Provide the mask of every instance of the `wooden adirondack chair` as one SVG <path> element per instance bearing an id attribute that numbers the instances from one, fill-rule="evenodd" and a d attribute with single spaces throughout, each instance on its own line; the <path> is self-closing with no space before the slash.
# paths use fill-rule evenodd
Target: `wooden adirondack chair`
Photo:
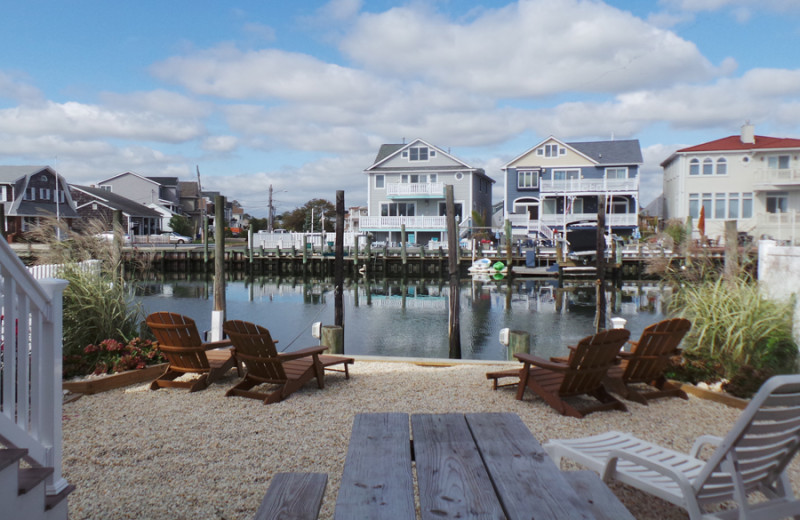
<path id="1" fill-rule="evenodd" d="M 307 382 L 315 378 L 320 389 L 324 388 L 324 369 L 329 366 L 343 364 L 346 377 L 350 377 L 346 366 L 353 363 L 353 358 L 321 355 L 328 346 L 312 347 L 288 353 L 278 353 L 274 342 L 268 329 L 252 323 L 239 320 L 230 320 L 223 323 L 223 330 L 234 344 L 234 356 L 239 363 L 243 364 L 246 370 L 244 377 L 239 383 L 226 393 L 227 396 L 241 396 L 258 399 L 267 404 L 281 401 L 300 388 Z M 263 384 L 277 385 L 279 387 L 269 393 L 250 390 Z"/>
<path id="2" fill-rule="evenodd" d="M 187 388 L 192 392 L 205 389 L 208 385 L 234 367 L 235 363 L 230 347 L 231 343 L 227 340 L 215 342 L 203 343 L 193 319 L 182 315 L 168 312 L 156 312 L 146 317 L 146 323 L 156 337 L 160 350 L 169 362 L 168 370 L 151 384 L 151 389 L 156 390 L 163 387 L 176 387 Z M 187 373 L 200 373 L 201 377 L 191 381 L 173 381 L 178 377 Z"/>
<path id="3" fill-rule="evenodd" d="M 663 373 L 669 368 L 672 357 L 680 355 L 678 345 L 691 327 L 690 321 L 682 318 L 673 318 L 656 323 L 645 328 L 638 342 L 628 342 L 633 346 L 631 352 L 620 352 L 621 363 L 608 370 L 606 385 L 609 390 L 618 394 L 626 399 L 647 405 L 649 399 L 670 396 L 688 399 L 687 394 L 677 386 L 668 382 Z M 657 390 L 641 390 L 631 385 L 637 384 L 649 385 Z"/>
<path id="4" fill-rule="evenodd" d="M 522 401 L 526 387 L 530 389 L 563 415 L 581 418 L 585 415 L 594 411 L 613 409 L 626 410 L 625 405 L 606 391 L 603 385 L 603 381 L 623 345 L 629 339 L 630 331 L 623 329 L 613 329 L 583 338 L 575 347 L 569 347 L 571 351 L 566 363 L 546 360 L 529 354 L 519 353 L 514 355 L 525 364 L 521 371 L 516 398 Z M 599 402 L 579 409 L 565 401 L 564 397 L 587 395 L 595 398 Z"/>
<path id="5" fill-rule="evenodd" d="M 661 498 L 687 510 L 690 520 L 711 519 L 767 519 L 800 518 L 800 502 L 793 494 L 787 470 L 800 448 L 800 375 L 774 376 L 765 382 L 724 438 L 706 435 L 697 438 L 688 455 L 638 439 L 627 433 L 612 431 L 581 439 L 553 440 L 543 445 L 558 466 L 562 458 L 567 458 L 599 473 L 606 482 L 615 479 Z M 727 501 L 735 501 L 735 508 L 707 513 L 705 507 Z M 699 458 L 704 445 L 717 447 L 709 457 Z"/>

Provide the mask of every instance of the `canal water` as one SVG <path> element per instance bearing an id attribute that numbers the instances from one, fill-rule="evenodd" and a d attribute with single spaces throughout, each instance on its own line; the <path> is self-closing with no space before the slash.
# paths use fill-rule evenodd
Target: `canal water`
<path id="1" fill-rule="evenodd" d="M 462 280 L 460 291 L 460 318 L 462 358 L 478 360 L 513 360 L 513 353 L 498 340 L 502 328 L 529 332 L 531 342 L 530 352 L 541 357 L 562 356 L 568 353 L 567 346 L 594 332 L 595 323 L 595 284 L 570 284 L 559 290 L 554 281 L 514 280 L 483 280 Z M 346 354 L 394 357 L 449 358 L 448 309 L 449 287 L 445 281 L 378 281 L 354 280 L 346 283 L 344 290 L 344 348 Z M 330 281 L 257 277 L 252 279 L 226 282 L 226 315 L 228 319 L 242 319 L 267 327 L 278 341 L 278 350 L 288 352 L 320 344 L 311 334 L 312 323 L 334 324 L 334 284 Z M 137 281 L 137 296 L 145 312 L 166 311 L 176 312 L 193 318 L 201 331 L 209 330 L 214 303 L 213 281 Z M 664 318 L 668 291 L 650 283 L 626 283 L 621 287 L 608 290 L 608 316 L 625 318 L 634 339 L 648 325 Z"/>

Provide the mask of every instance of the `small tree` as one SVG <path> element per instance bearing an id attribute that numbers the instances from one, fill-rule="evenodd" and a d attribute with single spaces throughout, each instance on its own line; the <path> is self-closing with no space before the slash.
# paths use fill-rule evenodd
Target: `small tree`
<path id="1" fill-rule="evenodd" d="M 181 215 L 173 215 L 170 220 L 169 224 L 173 231 L 179 234 L 188 236 L 193 237 L 193 227 L 191 221 L 185 217 Z"/>

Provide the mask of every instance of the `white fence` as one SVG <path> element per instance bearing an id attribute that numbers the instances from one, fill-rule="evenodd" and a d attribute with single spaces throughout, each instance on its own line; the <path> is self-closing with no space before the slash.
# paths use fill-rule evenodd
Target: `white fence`
<path id="1" fill-rule="evenodd" d="M 40 265 L 28 266 L 27 269 L 34 279 L 39 280 L 47 278 L 55 278 L 59 276 L 59 272 L 63 265 L 59 264 L 48 264 L 44 265 Z M 101 260 L 88 260 L 77 264 L 81 270 L 99 272 L 101 264 Z"/>
<path id="2" fill-rule="evenodd" d="M 68 486 L 62 475 L 62 293 L 68 282 L 52 278 L 36 281 L 4 239 L 0 241 L 0 275 L 2 279 L 2 344 L 0 370 L 0 435 L 14 445 L 28 450 L 28 455 L 39 465 L 53 468 L 53 472 L 46 480 L 47 494 L 58 494 Z"/>
<path id="3" fill-rule="evenodd" d="M 800 276 L 796 276 L 800 269 L 800 247 L 778 246 L 775 241 L 763 240 L 759 242 L 758 257 L 758 280 L 763 291 L 770 299 L 785 300 L 794 295 L 800 296 Z M 795 303 L 794 332 L 795 340 L 800 344 L 800 301 Z"/>

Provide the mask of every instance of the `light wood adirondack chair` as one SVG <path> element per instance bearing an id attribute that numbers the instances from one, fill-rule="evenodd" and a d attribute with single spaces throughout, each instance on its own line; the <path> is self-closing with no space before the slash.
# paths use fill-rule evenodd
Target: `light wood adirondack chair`
<path id="1" fill-rule="evenodd" d="M 524 363 L 521 373 L 516 398 L 523 400 L 525 388 L 529 389 L 541 397 L 552 407 L 564 415 L 580 418 L 594 411 L 613 409 L 626 410 L 625 405 L 606 391 L 603 385 L 603 381 L 622 347 L 629 337 L 630 332 L 624 329 L 613 329 L 583 338 L 576 346 L 570 348 L 571 352 L 566 362 L 549 361 L 529 354 L 519 353 L 514 356 Z M 598 403 L 578 409 L 564 400 L 564 397 L 587 395 L 595 398 Z"/>
<path id="2" fill-rule="evenodd" d="M 155 336 L 160 349 L 169 363 L 167 370 L 151 384 L 151 389 L 156 390 L 163 387 L 176 387 L 187 388 L 192 392 L 205 389 L 208 385 L 234 367 L 235 363 L 230 347 L 231 343 L 227 340 L 215 342 L 203 343 L 193 319 L 182 315 L 169 312 L 157 312 L 147 316 L 146 323 Z M 201 377 L 191 381 L 173 381 L 178 377 L 187 373 L 200 373 Z"/>
<path id="3" fill-rule="evenodd" d="M 647 405 L 649 399 L 672 396 L 688 399 L 687 394 L 677 386 L 667 381 L 664 372 L 669 368 L 672 358 L 680 354 L 679 344 L 691 327 L 690 321 L 682 318 L 674 318 L 661 321 L 645 328 L 638 342 L 629 342 L 632 346 L 631 352 L 620 352 L 621 363 L 609 369 L 606 385 L 609 390 L 618 394 L 626 399 Z M 657 390 L 640 390 L 633 386 L 637 384 L 649 385 Z"/>
<path id="4" fill-rule="evenodd" d="M 559 466 L 561 458 L 567 458 L 601 474 L 605 481 L 615 479 L 659 497 L 687 510 L 691 520 L 710 518 L 766 519 L 800 518 L 800 502 L 793 494 L 786 468 L 797 453 L 800 446 L 800 375 L 774 376 L 765 382 L 724 438 L 706 435 L 697 439 L 688 455 L 638 439 L 628 434 L 614 431 L 582 439 L 554 440 L 543 446 Z M 735 501 L 736 509 L 706 513 L 705 507 L 728 501 Z M 704 445 L 717 446 L 707 461 L 697 457 Z"/>
<path id="5" fill-rule="evenodd" d="M 326 356 L 322 354 L 329 347 L 325 346 L 312 347 L 288 353 L 278 353 L 274 342 L 268 329 L 249 322 L 238 320 L 230 320 L 223 323 L 223 330 L 234 344 L 234 356 L 238 362 L 244 365 L 246 371 L 242 380 L 225 394 L 229 396 L 241 396 L 258 399 L 267 404 L 281 401 L 300 388 L 307 382 L 315 378 L 320 389 L 324 388 L 324 369 L 329 366 L 340 364 L 344 365 L 345 376 L 350 377 L 346 366 L 353 363 L 353 358 L 337 356 Z M 251 389 L 265 383 L 279 386 L 271 392 L 252 391 Z"/>

